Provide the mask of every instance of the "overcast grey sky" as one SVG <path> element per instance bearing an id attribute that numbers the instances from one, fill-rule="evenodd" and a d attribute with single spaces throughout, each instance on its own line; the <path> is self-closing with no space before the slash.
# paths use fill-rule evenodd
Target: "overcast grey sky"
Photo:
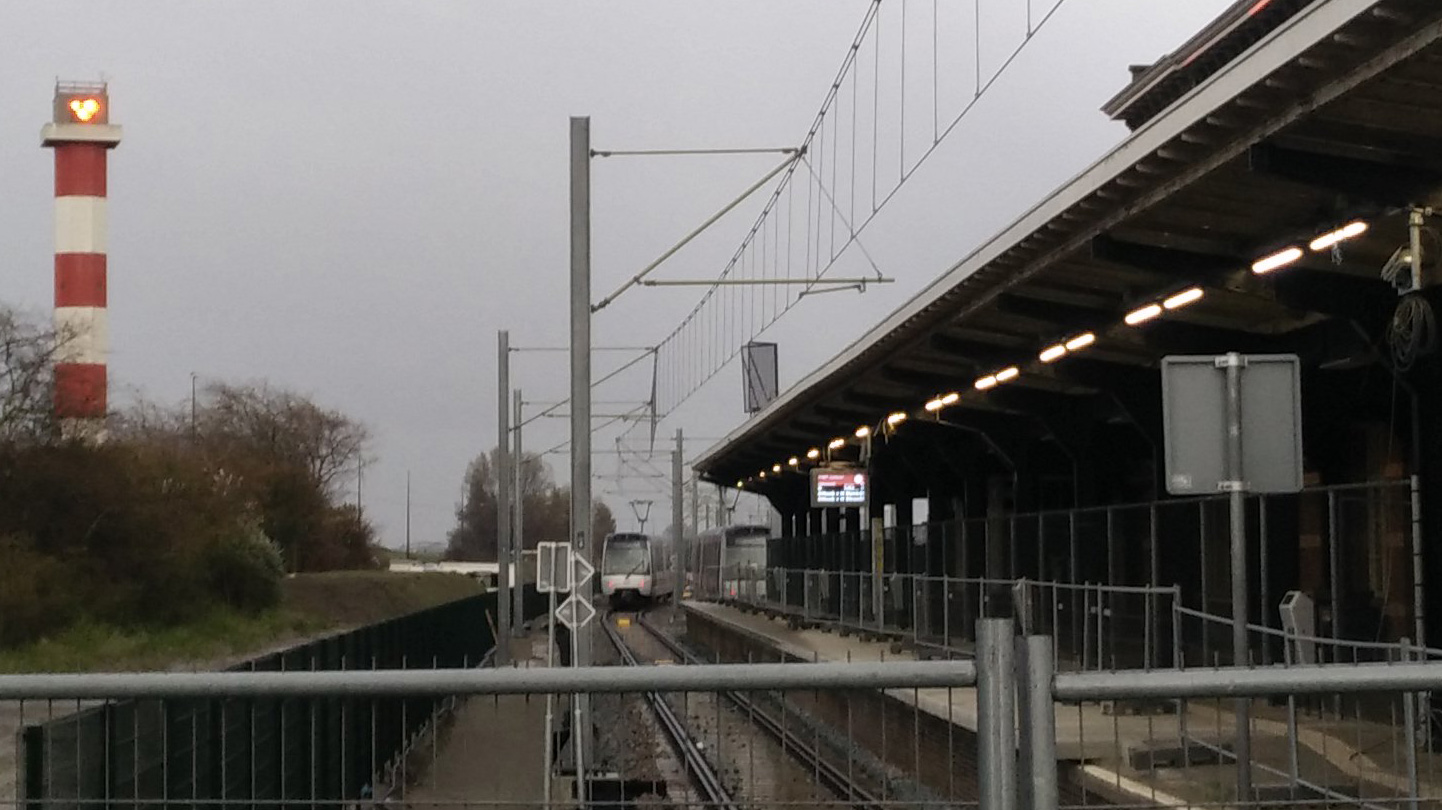
<path id="1" fill-rule="evenodd" d="M 590 114 L 596 148 L 775 146 L 800 143 L 869 4 L 868 0 L 735 0 L 731 2 L 391 2 L 7 0 L 0 8 L 0 300 L 44 313 L 51 307 L 52 161 L 39 142 L 55 79 L 111 81 L 112 120 L 126 130 L 110 167 L 111 398 L 185 399 L 193 371 L 203 379 L 271 380 L 352 414 L 373 429 L 378 462 L 366 471 L 365 501 L 389 546 L 403 542 L 405 472 L 413 477 L 413 535 L 417 544 L 444 540 L 468 458 L 495 442 L 495 334 L 506 327 L 517 346 L 565 345 L 567 297 L 567 116 Z M 1127 67 L 1170 51 L 1228 4 L 1225 0 L 1067 0 L 860 237 L 893 286 L 806 299 L 764 335 L 780 343 L 782 387 L 796 381 L 1126 134 L 1096 109 L 1127 80 Z M 766 171 L 774 157 L 599 160 L 593 170 L 594 291 L 603 296 Z M 907 0 L 911 116 L 937 98 L 943 124 L 972 97 L 959 73 L 976 59 L 970 35 L 951 37 L 976 10 L 972 0 Z M 595 320 L 596 344 L 652 345 L 699 299 L 700 289 L 635 290 Z M 719 437 L 741 423 L 740 371 L 727 367 L 658 429 Z M 761 208 L 758 197 L 666 265 L 670 278 L 714 277 Z M 990 75 L 1019 40 L 1022 0 L 978 0 L 983 17 L 982 73 Z M 512 377 L 530 400 L 557 400 L 567 392 L 565 356 L 520 355 Z M 597 484 L 625 525 L 630 497 L 655 497 L 658 523 L 670 512 L 652 482 L 606 480 Z M 645 399 L 651 375 L 646 364 L 596 394 L 601 401 Z M 550 420 L 526 434 L 528 449 L 547 449 L 566 438 L 565 420 Z M 883 3 L 880 37 L 899 33 L 902 1 Z M 849 276 L 869 269 L 853 247 L 833 271 Z M 594 363 L 598 376 L 620 359 L 607 354 Z M 612 431 L 597 436 L 596 448 L 614 448 Z M 1035 19 L 1055 0 L 1030 0 Z M 614 471 L 614 458 L 597 457 L 598 472 Z M 566 457 L 548 460 L 563 479 Z M 930 51 L 933 13 L 940 44 Z"/>

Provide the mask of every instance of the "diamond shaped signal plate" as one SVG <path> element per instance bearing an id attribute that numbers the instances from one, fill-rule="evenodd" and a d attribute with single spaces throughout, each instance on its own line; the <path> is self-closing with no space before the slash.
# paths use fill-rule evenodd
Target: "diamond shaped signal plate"
<path id="1" fill-rule="evenodd" d="M 588 601 L 573 593 L 566 601 L 556 608 L 555 616 L 562 624 L 573 630 L 587 625 L 596 614 L 596 610 Z"/>
<path id="2" fill-rule="evenodd" d="M 594 573 L 594 566 L 580 554 L 572 553 L 571 557 L 572 567 L 572 575 L 571 579 L 572 589 L 579 592 L 591 579 Z"/>

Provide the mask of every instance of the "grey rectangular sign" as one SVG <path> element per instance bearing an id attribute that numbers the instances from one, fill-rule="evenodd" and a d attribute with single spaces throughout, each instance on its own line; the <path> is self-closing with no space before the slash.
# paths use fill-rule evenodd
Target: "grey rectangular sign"
<path id="1" fill-rule="evenodd" d="M 1223 490 L 1227 477 L 1227 373 L 1225 356 L 1169 356 L 1162 360 L 1162 385 L 1167 491 L 1175 495 L 1213 494 Z M 1247 492 L 1266 493 L 1298 492 L 1302 486 L 1302 449 L 1300 365 L 1296 355 L 1243 355 L 1240 377 L 1241 408 L 1242 486 Z"/>
<path id="2" fill-rule="evenodd" d="M 777 398 L 779 386 L 778 381 L 778 349 L 776 343 L 749 342 L 743 346 L 742 361 L 745 409 L 746 413 L 751 414 L 759 412 Z"/>

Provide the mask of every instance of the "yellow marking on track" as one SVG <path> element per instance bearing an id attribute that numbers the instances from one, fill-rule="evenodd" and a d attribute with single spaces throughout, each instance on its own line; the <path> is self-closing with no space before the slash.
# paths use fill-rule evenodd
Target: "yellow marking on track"
<path id="1" fill-rule="evenodd" d="M 618 628 L 629 628 L 631 624 L 631 619 L 627 617 L 618 617 L 616 621 Z"/>
<path id="2" fill-rule="evenodd" d="M 663 658 L 661 659 L 657 659 L 653 662 L 657 665 L 673 665 L 675 664 L 674 660 L 667 658 Z"/>

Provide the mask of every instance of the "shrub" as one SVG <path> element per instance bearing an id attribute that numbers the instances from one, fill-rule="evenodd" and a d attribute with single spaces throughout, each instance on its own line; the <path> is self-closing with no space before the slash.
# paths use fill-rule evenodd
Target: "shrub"
<path id="1" fill-rule="evenodd" d="M 207 550 L 207 565 L 210 588 L 225 604 L 249 613 L 257 613 L 278 604 L 280 597 L 280 583 L 284 573 L 284 565 L 279 549 L 255 523 L 246 523 L 220 534 Z"/>
<path id="2" fill-rule="evenodd" d="M 73 577 L 60 560 L 37 552 L 28 537 L 0 535 L 0 645 L 9 646 L 38 638 L 57 630 L 74 621 L 79 611 L 75 598 Z"/>

